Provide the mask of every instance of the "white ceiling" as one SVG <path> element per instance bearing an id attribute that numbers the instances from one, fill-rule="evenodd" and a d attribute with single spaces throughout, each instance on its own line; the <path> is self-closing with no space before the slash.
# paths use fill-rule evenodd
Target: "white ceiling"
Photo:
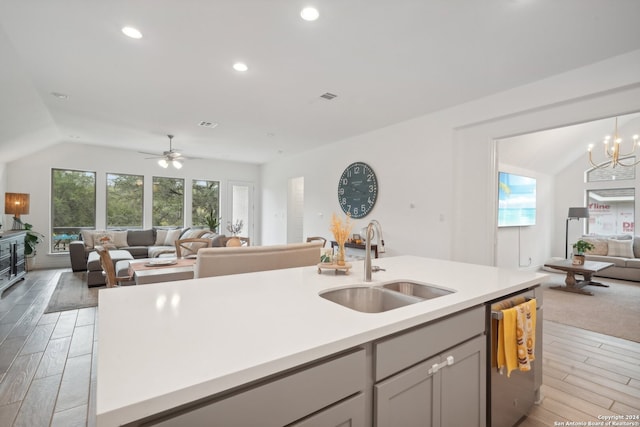
<path id="1" fill-rule="evenodd" d="M 589 145 L 593 143 L 593 161 L 597 164 L 606 160 L 604 152 L 603 143 L 605 136 L 612 136 L 616 129 L 616 118 L 608 118 L 588 122 L 499 140 L 498 145 L 498 158 L 500 163 L 550 175 L 554 175 L 561 171 L 578 159 L 584 161 L 584 170 L 590 169 L 587 149 Z M 633 135 L 640 135 L 640 113 L 625 114 L 617 118 L 617 135 L 622 138 L 621 153 L 629 153 L 633 146 Z M 640 158 L 640 152 L 636 155 Z"/>
<path id="2" fill-rule="evenodd" d="M 640 0 L 323 0 L 108 0 L 0 0 L 0 89 L 0 159 L 7 162 L 62 140 L 160 153 L 168 148 L 167 134 L 175 134 L 174 144 L 187 155 L 262 163 L 280 155 L 296 153 L 540 79 L 640 48 Z M 301 20 L 298 12 L 310 2 L 320 10 L 320 19 L 312 23 Z M 139 40 L 127 39 L 119 30 L 126 25 L 136 26 L 145 36 Z M 240 59 L 250 67 L 246 73 L 235 72 L 231 65 Z M 339 95 L 332 102 L 319 98 L 325 91 Z M 197 126 L 202 120 L 220 123 L 213 129 Z M 52 91 L 69 95 L 67 101 L 53 97 Z"/>

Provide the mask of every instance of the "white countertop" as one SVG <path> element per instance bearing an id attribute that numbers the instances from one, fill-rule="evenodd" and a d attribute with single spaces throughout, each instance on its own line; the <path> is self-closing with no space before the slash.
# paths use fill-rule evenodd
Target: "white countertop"
<path id="1" fill-rule="evenodd" d="M 455 290 L 452 294 L 381 313 L 362 313 L 341 306 L 318 296 L 325 289 L 363 283 L 363 262 L 354 262 L 350 276 L 327 271 L 318 275 L 316 267 L 309 267 L 99 290 L 97 414 L 98 426 L 111 426 L 133 421 L 332 354 L 485 302 L 542 282 L 546 276 L 542 274 L 409 256 L 376 259 L 374 264 L 387 269 L 373 274 L 373 285 L 400 279 L 417 281 Z"/>

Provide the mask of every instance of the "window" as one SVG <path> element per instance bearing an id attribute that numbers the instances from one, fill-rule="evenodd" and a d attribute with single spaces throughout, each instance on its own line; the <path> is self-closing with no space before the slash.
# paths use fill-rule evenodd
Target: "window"
<path id="1" fill-rule="evenodd" d="M 184 180 L 175 178 L 153 177 L 153 201 L 152 222 L 154 227 L 164 227 L 175 226 L 180 227 L 184 226 Z"/>
<path id="2" fill-rule="evenodd" d="M 69 242 L 78 238 L 79 232 L 83 229 L 95 229 L 96 223 L 96 176 L 95 172 L 69 170 L 52 169 L 52 230 L 50 243 L 52 252 L 67 252 Z"/>
<path id="3" fill-rule="evenodd" d="M 587 232 L 591 234 L 601 234 L 608 235 L 625 234 L 634 235 L 635 193 L 633 188 L 626 188 L 624 189 L 611 189 L 587 190 L 587 196 L 589 212 L 588 227 Z"/>
<path id="4" fill-rule="evenodd" d="M 114 174 L 108 173 L 106 181 L 106 205 L 107 213 L 106 218 L 107 228 L 141 229 L 143 226 L 143 189 L 144 177 L 140 175 L 136 175 Z"/>
<path id="5" fill-rule="evenodd" d="M 219 191 L 220 185 L 219 181 L 193 180 L 192 187 L 192 226 L 208 226 L 206 218 L 211 215 L 214 218 L 220 218 L 220 212 Z"/>
<path id="6" fill-rule="evenodd" d="M 586 173 L 586 182 L 620 181 L 623 180 L 635 180 L 635 167 L 619 167 L 615 168 L 606 167 L 602 168 L 591 168 Z M 636 161 L 636 157 L 629 157 L 624 161 L 631 164 Z"/>

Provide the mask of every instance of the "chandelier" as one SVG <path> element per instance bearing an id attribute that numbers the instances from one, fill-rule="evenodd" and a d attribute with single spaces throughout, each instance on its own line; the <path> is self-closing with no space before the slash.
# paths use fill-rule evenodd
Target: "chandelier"
<path id="1" fill-rule="evenodd" d="M 622 153 L 621 150 L 622 138 L 618 135 L 617 116 L 615 122 L 615 126 L 613 136 L 607 135 L 603 140 L 605 155 L 608 160 L 597 164 L 592 159 L 592 154 L 593 144 L 589 144 L 588 151 L 589 161 L 594 168 L 603 168 L 608 167 L 615 168 L 616 166 L 631 167 L 638 165 L 640 160 L 630 163 L 625 163 L 625 160 L 632 159 L 639 144 L 639 135 L 633 135 L 633 144 L 630 151 L 627 153 Z"/>

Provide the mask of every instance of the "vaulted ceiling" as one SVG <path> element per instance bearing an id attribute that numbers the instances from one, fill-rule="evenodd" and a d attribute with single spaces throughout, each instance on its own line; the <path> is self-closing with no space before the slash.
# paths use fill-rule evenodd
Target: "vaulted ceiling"
<path id="1" fill-rule="evenodd" d="M 174 144 L 187 155 L 262 163 L 283 154 L 296 153 L 554 75 L 640 48 L 640 3 L 636 0 L 397 0 L 316 0 L 320 18 L 312 23 L 300 19 L 300 10 L 309 3 L 296 0 L 106 0 L 0 0 L 0 89 L 0 161 L 9 161 L 58 142 L 67 141 L 158 153 L 168 148 L 167 134 L 175 135 Z M 144 37 L 136 40 L 122 35 L 121 28 L 128 25 L 138 28 Z M 246 72 L 235 71 L 231 66 L 239 60 L 249 66 Z M 338 96 L 331 100 L 320 97 L 327 92 Z M 214 128 L 200 126 L 201 121 L 217 124 Z"/>

